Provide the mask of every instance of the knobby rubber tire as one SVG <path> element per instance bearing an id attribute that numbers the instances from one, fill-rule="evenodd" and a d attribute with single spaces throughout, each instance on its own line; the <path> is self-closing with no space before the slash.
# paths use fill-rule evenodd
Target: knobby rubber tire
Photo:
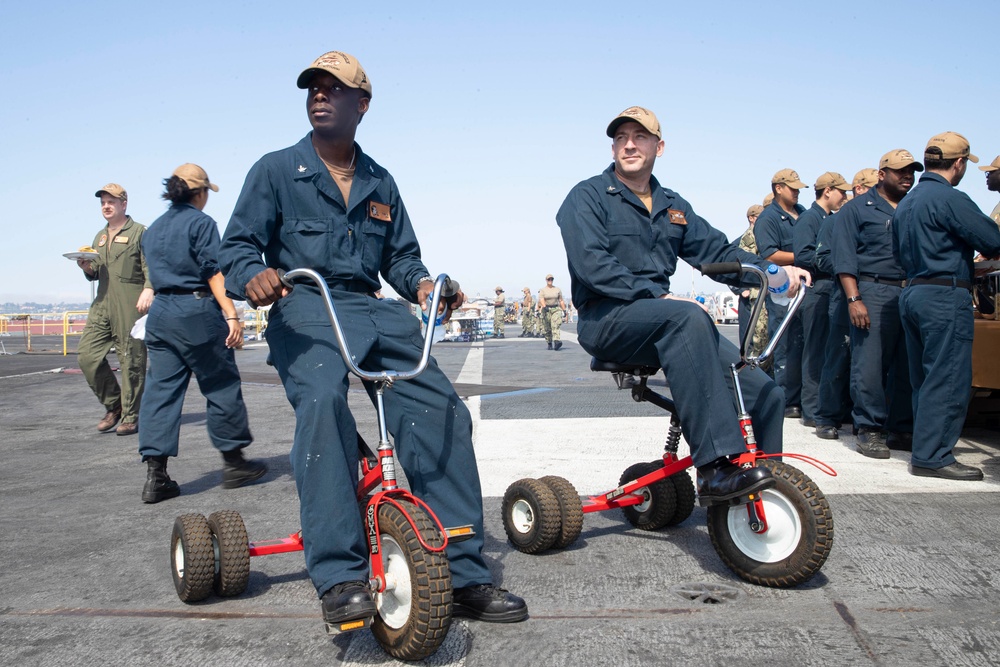
<path id="1" fill-rule="evenodd" d="M 708 507 L 708 528 L 712 543 L 723 562 L 741 578 L 753 584 L 782 588 L 798 585 L 808 580 L 820 570 L 832 549 L 834 534 L 833 515 L 825 496 L 811 479 L 796 467 L 767 459 L 761 463 L 771 470 L 777 484 L 761 494 L 769 527 L 768 533 L 759 537 L 760 542 L 755 544 L 756 535 L 748 529 L 746 505 Z M 765 554 L 772 548 L 769 544 L 774 544 L 774 558 L 759 559 L 744 550 L 753 547 Z M 798 542 L 789 541 L 797 532 Z"/>
<path id="2" fill-rule="evenodd" d="M 221 597 L 229 597 L 239 595 L 245 591 L 249 582 L 250 568 L 249 542 L 245 525 L 239 513 L 233 510 L 223 510 L 211 514 L 207 519 L 214 539 L 218 555 L 218 566 L 214 581 L 214 591 Z"/>
<path id="3" fill-rule="evenodd" d="M 406 500 L 396 499 L 414 521 L 416 531 L 401 510 L 387 502 L 379 505 L 379 531 L 381 536 L 391 538 L 402 551 L 406 567 L 396 569 L 408 573 L 408 583 L 397 579 L 397 586 L 407 588 L 400 593 L 409 597 L 409 613 L 404 622 L 395 627 L 389 624 L 388 594 L 376 594 L 377 613 L 371 627 L 374 637 L 387 653 L 400 660 L 415 661 L 428 657 L 437 650 L 446 637 L 452 618 L 452 586 L 449 566 L 445 552 L 431 552 L 424 549 L 418 538 L 418 532 L 429 546 L 438 547 L 443 544 L 443 537 L 435 524 L 421 508 Z"/>
<path id="4" fill-rule="evenodd" d="M 514 548 L 524 553 L 531 554 L 538 553 L 553 546 L 561 532 L 561 519 L 559 502 L 550 487 L 540 480 L 526 478 L 512 483 L 505 492 L 502 507 L 502 514 L 505 531 Z"/>
<path id="5" fill-rule="evenodd" d="M 198 602 L 208 597 L 212 592 L 216 566 L 216 559 L 211 530 L 205 517 L 200 514 L 186 514 L 177 517 L 174 522 L 171 539 L 171 568 L 175 588 L 180 599 L 187 603 Z"/>
<path id="6" fill-rule="evenodd" d="M 643 504 L 623 507 L 622 511 L 627 521 L 639 529 L 649 531 L 658 530 L 670 524 L 676 512 L 677 502 L 675 487 L 669 477 L 636 490 L 647 498 Z M 664 467 L 662 460 L 654 462 L 643 462 L 632 465 L 623 472 L 619 481 L 619 487 Z"/>
<path id="7" fill-rule="evenodd" d="M 687 471 L 681 471 L 667 478 L 673 485 L 675 493 L 676 503 L 675 512 L 666 525 L 671 526 L 680 524 L 690 516 L 696 503 L 696 495 L 694 483 Z"/>
<path id="8" fill-rule="evenodd" d="M 582 531 L 583 517 L 582 505 L 579 494 L 573 485 L 567 480 L 558 476 L 545 476 L 539 480 L 547 485 L 555 496 L 559 506 L 561 526 L 560 530 L 552 547 L 558 549 L 564 548 L 576 541 Z"/>

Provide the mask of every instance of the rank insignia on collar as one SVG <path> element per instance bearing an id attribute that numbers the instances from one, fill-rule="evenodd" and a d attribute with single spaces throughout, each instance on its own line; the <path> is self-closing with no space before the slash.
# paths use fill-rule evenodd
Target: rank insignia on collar
<path id="1" fill-rule="evenodd" d="M 297 170 L 299 173 L 303 173 L 307 171 L 307 167 L 306 167 L 303 165 L 299 165 L 297 169 Z"/>
<path id="2" fill-rule="evenodd" d="M 607 188 L 607 192 L 612 193 L 616 191 L 618 189 L 613 186 L 608 186 Z"/>

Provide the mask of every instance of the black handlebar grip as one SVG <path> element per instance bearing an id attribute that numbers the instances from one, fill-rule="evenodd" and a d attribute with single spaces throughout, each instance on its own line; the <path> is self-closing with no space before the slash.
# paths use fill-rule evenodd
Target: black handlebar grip
<path id="1" fill-rule="evenodd" d="M 449 308 L 451 308 L 457 300 L 458 293 L 461 289 L 458 281 L 450 278 L 444 282 L 442 290 L 442 297 Z"/>
<path id="2" fill-rule="evenodd" d="M 721 263 L 713 263 L 702 265 L 700 269 L 703 275 L 708 276 L 731 274 L 742 274 L 742 265 L 738 262 L 723 262 Z"/>

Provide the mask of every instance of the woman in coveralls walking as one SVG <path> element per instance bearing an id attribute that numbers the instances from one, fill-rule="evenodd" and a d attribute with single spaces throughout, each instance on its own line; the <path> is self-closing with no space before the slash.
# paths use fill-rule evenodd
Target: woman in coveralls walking
<path id="1" fill-rule="evenodd" d="M 231 299 L 227 297 L 217 258 L 220 238 L 215 220 L 203 213 L 209 191 L 218 192 L 218 187 L 210 182 L 204 170 L 193 164 L 184 164 L 163 182 L 167 189 L 162 197 L 172 203 L 169 209 L 149 227 L 142 241 L 155 297 L 148 315 L 145 338 L 149 358 L 144 399 L 140 412 L 139 452 L 149 468 L 141 500 L 150 504 L 178 496 L 181 488 L 166 474 L 167 457 L 177 456 L 181 413 L 186 392 L 192 372 L 207 403 L 207 430 L 212 443 L 223 455 L 223 487 L 233 489 L 262 477 L 268 469 L 263 462 L 243 459 L 242 449 L 252 443 L 246 407 L 242 398 L 241 381 L 232 348 L 243 340 L 242 322 Z"/>

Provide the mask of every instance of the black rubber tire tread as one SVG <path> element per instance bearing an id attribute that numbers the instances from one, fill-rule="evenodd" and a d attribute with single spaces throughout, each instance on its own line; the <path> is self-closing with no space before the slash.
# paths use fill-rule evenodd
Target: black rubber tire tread
<path id="1" fill-rule="evenodd" d="M 563 549 L 576 541 L 582 532 L 584 518 L 580 496 L 574 486 L 567 479 L 557 476 L 544 476 L 539 480 L 550 488 L 555 496 L 559 505 L 561 525 L 559 533 L 552 547 L 558 549 Z"/>
<path id="2" fill-rule="evenodd" d="M 667 478 L 674 486 L 676 502 L 676 508 L 673 515 L 666 525 L 671 526 L 678 525 L 688 518 L 692 513 L 696 503 L 696 493 L 694 483 L 687 471 L 681 471 Z"/>
<path id="3" fill-rule="evenodd" d="M 650 506 L 645 510 L 639 510 L 636 505 L 628 506 L 621 508 L 627 521 L 641 530 L 654 531 L 669 525 L 676 512 L 677 502 L 674 484 L 667 478 L 646 486 L 650 498 Z M 635 464 L 626 469 L 622 474 L 619 481 L 620 486 L 653 472 L 663 467 L 663 461 L 645 462 Z"/>
<path id="4" fill-rule="evenodd" d="M 213 535 L 218 552 L 218 566 L 213 585 L 215 593 L 221 597 L 230 597 L 239 595 L 245 591 L 249 581 L 250 569 L 249 541 L 245 525 L 239 513 L 233 510 L 221 510 L 208 516 L 208 523 Z"/>
<path id="5" fill-rule="evenodd" d="M 407 622 L 399 629 L 391 628 L 376 612 L 371 628 L 374 637 L 387 653 L 400 660 L 413 661 L 420 660 L 432 655 L 446 638 L 452 619 L 452 585 L 448 561 L 444 551 L 436 553 L 425 550 L 420 543 L 417 532 L 401 511 L 390 503 L 384 503 L 379 506 L 379 534 L 391 536 L 406 553 L 411 589 L 411 609 Z M 396 499 L 413 520 L 425 542 L 432 547 L 439 547 L 444 541 L 436 525 L 424 511 L 409 501 Z"/>
<path id="6" fill-rule="evenodd" d="M 831 552 L 834 535 L 834 520 L 828 501 L 817 486 L 805 473 L 790 465 L 771 460 L 764 460 L 762 464 L 770 469 L 777 483 L 770 491 L 782 494 L 795 506 L 802 525 L 802 537 L 794 552 L 786 559 L 773 563 L 764 563 L 749 557 L 736 546 L 729 532 L 727 518 L 730 510 L 745 511 L 743 506 L 713 506 L 708 508 L 708 530 L 713 546 L 724 563 L 741 578 L 753 584 L 779 588 L 787 588 L 806 582 L 820 570 Z"/>
<path id="7" fill-rule="evenodd" d="M 183 602 L 191 603 L 203 600 L 211 594 L 215 575 L 215 552 L 211 530 L 205 517 L 200 514 L 186 514 L 177 517 L 174 523 L 171 540 L 171 567 L 175 588 L 179 597 Z M 184 561 L 184 573 L 179 575 L 175 556 L 178 542 L 182 548 Z"/>
<path id="8" fill-rule="evenodd" d="M 505 531 L 513 547 L 525 554 L 535 554 L 551 548 L 559 536 L 561 529 L 561 518 L 559 502 L 549 486 L 540 480 L 525 478 L 512 483 L 506 490 L 502 505 L 502 514 Z M 533 516 L 533 525 L 527 533 L 522 533 L 514 527 L 511 513 L 516 503 L 522 500 L 527 503 Z"/>

